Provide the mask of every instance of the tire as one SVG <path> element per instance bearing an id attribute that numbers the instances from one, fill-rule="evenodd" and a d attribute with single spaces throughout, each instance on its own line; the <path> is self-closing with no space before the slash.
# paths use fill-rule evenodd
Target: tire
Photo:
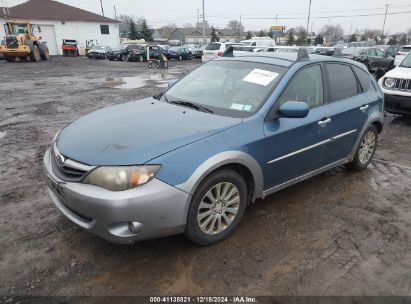
<path id="1" fill-rule="evenodd" d="M 210 174 L 205 180 L 201 182 L 192 198 L 188 211 L 185 232 L 186 237 L 191 241 L 199 245 L 209 245 L 220 241 L 226 238 L 233 232 L 240 222 L 245 210 L 247 202 L 247 186 L 241 175 L 235 171 L 224 169 Z M 226 198 L 219 200 L 215 199 L 213 200 L 209 197 L 217 197 L 217 191 Z M 230 191 L 234 192 L 229 197 Z M 228 201 L 231 205 L 226 205 Z"/>
<path id="2" fill-rule="evenodd" d="M 183 60 L 183 57 L 180 55 L 179 54 L 178 60 L 181 61 Z"/>
<path id="3" fill-rule="evenodd" d="M 44 53 L 45 54 L 41 55 L 41 59 L 46 61 L 49 60 L 50 60 L 50 56 L 48 47 L 45 47 Z"/>
<path id="4" fill-rule="evenodd" d="M 109 61 L 114 61 L 114 59 L 110 58 L 109 57 Z"/>
<path id="5" fill-rule="evenodd" d="M 33 62 L 37 62 L 41 60 L 40 52 L 38 47 L 37 45 L 33 45 L 33 50 L 31 51 L 29 57 L 30 55 L 30 60 Z"/>
<path id="6" fill-rule="evenodd" d="M 144 62 L 144 56 L 143 55 L 139 55 L 138 57 L 138 61 L 140 62 Z"/>
<path id="7" fill-rule="evenodd" d="M 126 61 L 127 58 L 126 55 L 122 54 L 124 55 L 121 55 L 121 61 Z"/>
<path id="8" fill-rule="evenodd" d="M 360 171 L 366 169 L 372 160 L 377 146 L 378 138 L 378 130 L 374 125 L 370 125 L 367 129 L 362 136 L 354 158 L 352 162 L 348 163 L 346 166 L 350 169 L 356 171 Z"/>

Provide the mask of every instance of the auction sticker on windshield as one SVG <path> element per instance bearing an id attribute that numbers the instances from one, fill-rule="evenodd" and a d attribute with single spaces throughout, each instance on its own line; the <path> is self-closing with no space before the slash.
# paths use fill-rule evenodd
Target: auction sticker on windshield
<path id="1" fill-rule="evenodd" d="M 244 81 L 261 85 L 266 86 L 278 76 L 280 74 L 273 72 L 260 69 L 255 69 L 249 73 L 243 80 Z"/>

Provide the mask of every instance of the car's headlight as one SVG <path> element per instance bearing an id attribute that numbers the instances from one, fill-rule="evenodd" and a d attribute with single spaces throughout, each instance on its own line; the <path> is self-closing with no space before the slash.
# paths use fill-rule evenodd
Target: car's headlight
<path id="1" fill-rule="evenodd" d="M 385 78 L 384 82 L 384 86 L 388 88 L 390 88 L 394 87 L 395 83 L 395 79 L 393 78 Z"/>
<path id="2" fill-rule="evenodd" d="M 83 182 L 87 184 L 98 186 L 112 191 L 119 191 L 128 190 L 145 184 L 154 178 L 155 175 L 159 170 L 161 166 L 159 165 L 144 165 L 142 166 L 114 166 L 100 167 L 94 170 L 87 175 Z"/>

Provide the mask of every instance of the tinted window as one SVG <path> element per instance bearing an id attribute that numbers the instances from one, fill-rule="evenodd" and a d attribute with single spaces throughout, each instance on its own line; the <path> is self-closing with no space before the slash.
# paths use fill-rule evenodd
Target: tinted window
<path id="1" fill-rule="evenodd" d="M 100 25 L 101 34 L 109 34 L 109 25 Z"/>
<path id="2" fill-rule="evenodd" d="M 367 55 L 370 56 L 377 56 L 376 50 L 374 49 L 368 49 L 367 51 Z"/>
<path id="3" fill-rule="evenodd" d="M 357 81 L 349 65 L 335 64 L 327 64 L 327 70 L 328 74 L 331 97 L 331 101 L 336 101 L 348 98 L 357 94 L 358 92 L 358 88 Z"/>
<path id="4" fill-rule="evenodd" d="M 218 50 L 220 49 L 220 45 L 222 44 L 218 43 L 209 43 L 205 48 L 205 50 Z"/>
<path id="5" fill-rule="evenodd" d="M 287 101 L 300 101 L 305 102 L 312 108 L 323 104 L 323 89 L 322 76 L 321 69 L 319 65 L 315 65 L 304 69 L 300 71 L 294 76 L 285 90 L 280 97 L 278 101 L 280 105 Z"/>
<path id="6" fill-rule="evenodd" d="M 375 50 L 377 54 L 377 56 L 384 57 L 385 57 L 385 52 L 383 52 L 383 51 L 379 49 L 375 49 Z"/>
<path id="7" fill-rule="evenodd" d="M 362 89 L 364 92 L 368 91 L 368 90 L 370 86 L 370 74 L 360 68 L 353 66 L 354 70 L 357 75 L 358 78 L 361 85 Z"/>

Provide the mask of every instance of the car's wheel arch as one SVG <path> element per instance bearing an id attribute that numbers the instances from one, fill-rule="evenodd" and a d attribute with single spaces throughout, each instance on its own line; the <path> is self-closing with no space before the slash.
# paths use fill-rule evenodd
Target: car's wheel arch
<path id="1" fill-rule="evenodd" d="M 244 177 L 246 183 L 247 183 L 249 194 L 249 201 L 252 202 L 263 195 L 263 190 L 264 180 L 262 170 L 258 162 L 250 155 L 241 151 L 225 151 L 217 154 L 209 158 L 198 167 L 185 182 L 179 185 L 176 185 L 176 187 L 192 195 L 193 195 L 200 184 L 205 179 L 213 172 L 224 169 L 230 169 L 237 172 Z"/>
<path id="2" fill-rule="evenodd" d="M 348 158 L 350 162 L 354 159 L 355 155 L 356 152 L 361 141 L 361 139 L 367 130 L 371 125 L 375 126 L 377 129 L 379 134 L 383 131 L 384 121 L 384 117 L 383 113 L 375 112 L 373 116 L 372 114 L 368 119 L 366 123 L 365 123 L 358 136 L 355 144 Z"/>

